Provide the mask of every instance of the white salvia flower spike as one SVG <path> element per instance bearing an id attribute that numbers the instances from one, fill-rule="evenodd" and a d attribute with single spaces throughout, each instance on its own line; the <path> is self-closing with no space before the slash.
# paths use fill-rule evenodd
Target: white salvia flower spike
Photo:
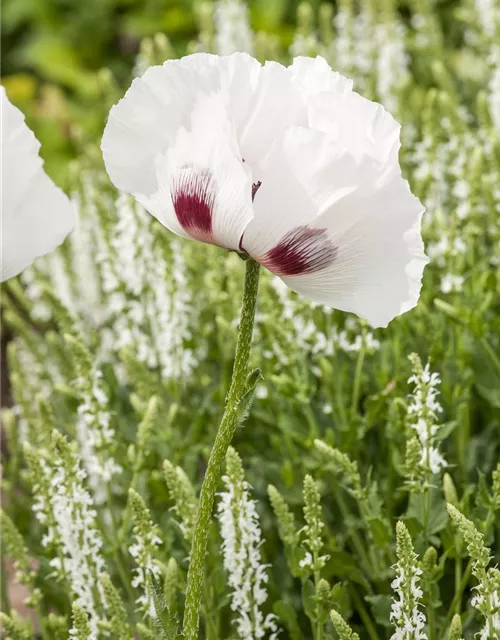
<path id="1" fill-rule="evenodd" d="M 427 640 L 427 636 L 424 630 L 426 623 L 425 613 L 421 610 L 420 600 L 423 594 L 419 584 L 422 571 L 418 564 L 418 557 L 414 550 L 410 535 L 404 524 L 400 521 L 396 525 L 397 541 L 397 552 L 398 562 L 393 566 L 396 576 L 391 584 L 394 594 L 390 615 L 390 620 L 394 627 L 394 632 L 390 640 Z"/>
<path id="2" fill-rule="evenodd" d="M 224 57 L 199 53 L 152 67 L 134 81 L 123 99 L 112 108 L 101 144 L 107 170 L 115 186 L 132 195 L 165 226 L 178 235 L 249 254 L 294 290 L 315 302 L 358 314 L 374 326 L 385 326 L 396 316 L 417 305 L 426 258 L 420 233 L 423 208 L 402 176 L 398 158 L 400 126 L 382 106 L 361 97 L 352 90 L 352 82 L 331 69 L 323 58 L 297 57 L 289 68 L 271 61 L 262 65 L 247 54 L 239 53 Z"/>
<path id="3" fill-rule="evenodd" d="M 40 144 L 24 121 L 24 114 L 9 102 L 4 88 L 0 86 L 1 106 L 1 149 L 2 167 L 1 171 L 2 193 L 1 234 L 1 282 L 18 274 L 40 256 L 47 254 L 59 245 L 73 228 L 75 221 L 75 214 L 72 203 L 47 175 L 43 169 L 43 161 L 39 155 Z"/>
<path id="4" fill-rule="evenodd" d="M 408 412 L 411 426 L 416 433 L 421 447 L 421 454 L 420 467 L 435 475 L 448 465 L 439 450 L 437 435 L 440 427 L 438 423 L 438 416 L 443 410 L 438 398 L 441 380 L 439 374 L 435 372 L 431 372 L 429 362 L 423 367 L 420 359 L 417 354 L 411 354 L 409 358 L 412 364 L 413 374 L 407 381 L 415 387 L 409 399 Z"/>
<path id="5" fill-rule="evenodd" d="M 225 55 L 240 51 L 252 53 L 253 47 L 252 39 L 253 35 L 249 25 L 249 13 L 246 1 L 238 0 L 218 0 L 215 5 L 214 19 L 215 21 L 215 37 L 217 52 L 221 55 Z"/>
<path id="6" fill-rule="evenodd" d="M 268 581 L 267 566 L 262 563 L 261 552 L 262 536 L 256 502 L 250 495 L 250 487 L 244 478 L 244 473 L 241 461 L 236 451 L 230 446 L 227 456 L 227 475 L 223 476 L 225 490 L 221 494 L 217 509 L 222 539 L 222 550 L 224 566 L 228 574 L 228 583 L 232 590 L 231 599 L 231 608 L 236 614 L 235 622 L 237 638 L 241 640 L 250 640 L 267 637 L 271 640 L 275 640 L 278 636 L 279 631 L 275 616 L 271 614 L 264 616 L 262 608 L 267 599 L 266 585 Z"/>

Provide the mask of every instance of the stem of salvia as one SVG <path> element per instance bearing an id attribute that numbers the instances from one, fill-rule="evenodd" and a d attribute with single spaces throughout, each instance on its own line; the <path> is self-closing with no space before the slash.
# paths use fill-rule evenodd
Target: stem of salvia
<path id="1" fill-rule="evenodd" d="M 193 533 L 190 561 L 187 580 L 186 600 L 183 624 L 183 632 L 186 640 L 196 640 L 198 636 L 200 603 L 203 587 L 206 551 L 215 494 L 226 454 L 238 424 L 238 405 L 245 388 L 254 322 L 259 278 L 259 264 L 250 258 L 246 262 L 246 269 L 244 289 L 238 337 L 231 383 L 226 402 L 226 406 L 209 459 L 205 476 L 201 489 L 197 517 Z"/>

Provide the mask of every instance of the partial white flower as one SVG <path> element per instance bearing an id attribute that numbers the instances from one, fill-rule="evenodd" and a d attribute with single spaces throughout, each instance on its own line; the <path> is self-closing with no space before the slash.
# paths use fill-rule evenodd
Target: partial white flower
<path id="1" fill-rule="evenodd" d="M 179 235 L 249 254 L 300 294 L 322 304 L 359 314 L 375 326 L 384 326 L 396 316 L 417 305 L 426 258 L 419 230 L 423 208 L 402 176 L 398 158 L 400 126 L 382 107 L 352 92 L 352 82 L 332 70 L 323 58 L 296 58 L 290 68 L 271 61 L 262 66 L 245 53 L 225 57 L 197 54 L 149 68 L 142 78 L 136 79 L 123 99 L 112 108 L 101 144 L 108 173 L 117 187 L 134 195 L 162 224 Z"/>
<path id="2" fill-rule="evenodd" d="M 43 169 L 43 162 L 38 153 L 40 146 L 32 131 L 25 125 L 23 113 L 9 102 L 4 88 L 1 86 L 1 146 L 2 168 L 1 281 L 5 281 L 19 273 L 39 256 L 46 254 L 61 244 L 74 225 L 75 214 L 71 203 L 61 190 L 52 182 Z"/>

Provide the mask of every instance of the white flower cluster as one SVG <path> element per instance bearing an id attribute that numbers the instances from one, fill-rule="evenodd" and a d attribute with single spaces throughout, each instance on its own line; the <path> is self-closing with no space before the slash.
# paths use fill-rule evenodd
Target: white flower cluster
<path id="1" fill-rule="evenodd" d="M 113 328 L 113 346 L 116 351 L 128 346 L 133 346 L 137 359 L 151 368 L 159 367 L 164 379 L 188 377 L 196 365 L 195 353 L 183 343 L 191 338 L 190 323 L 193 316 L 190 293 L 187 282 L 181 242 L 171 238 L 170 247 L 172 258 L 168 266 L 160 246 L 156 246 L 151 228 L 151 219 L 144 209 L 125 195 L 121 195 L 116 204 L 119 220 L 112 243 L 116 253 L 115 267 L 120 275 L 120 282 L 113 296 L 116 318 Z"/>
<path id="2" fill-rule="evenodd" d="M 363 330 L 360 320 L 353 316 L 349 316 L 345 322 L 345 328 L 339 331 L 334 331 L 333 343 L 339 350 L 347 353 L 352 352 L 358 352 L 363 348 L 369 353 L 374 353 L 380 349 L 380 344 L 379 340 L 375 338 L 373 332 L 367 330 Z"/>
<path id="3" fill-rule="evenodd" d="M 341 8 L 336 13 L 334 17 L 334 23 L 336 34 L 333 46 L 332 57 L 335 62 L 335 68 L 346 75 L 351 76 L 354 68 L 353 54 L 352 24 L 352 15 L 346 10 Z"/>
<path id="4" fill-rule="evenodd" d="M 423 630 L 426 622 L 425 614 L 418 607 L 419 601 L 423 594 L 422 590 L 419 586 L 419 581 L 422 570 L 417 566 L 409 566 L 403 567 L 401 563 L 395 564 L 396 577 L 390 585 L 396 594 L 391 607 L 390 619 L 395 625 L 395 630 L 390 640 L 426 640 L 427 636 Z"/>
<path id="5" fill-rule="evenodd" d="M 79 314 L 90 320 L 92 324 L 98 324 L 105 316 L 105 306 L 101 296 L 101 289 L 95 254 L 96 249 L 94 238 L 99 229 L 97 212 L 94 202 L 90 201 L 87 194 L 87 211 L 84 206 L 79 195 L 75 194 L 73 198 L 73 203 L 78 214 L 75 229 L 69 238 L 72 271 L 74 275 L 77 296 L 76 303 Z"/>
<path id="6" fill-rule="evenodd" d="M 450 273 L 447 274 L 445 274 L 441 280 L 441 289 L 442 293 L 447 294 L 453 292 L 461 292 L 464 281 L 464 277 L 463 276 Z"/>
<path id="7" fill-rule="evenodd" d="M 293 57 L 298 56 L 311 56 L 318 52 L 318 41 L 314 33 L 306 34 L 301 34 L 298 30 L 295 34 L 294 39 L 290 47 L 290 53 Z"/>
<path id="8" fill-rule="evenodd" d="M 102 350 L 111 360 L 122 348 L 131 347 L 137 359 L 151 369 L 159 368 L 164 379 L 189 376 L 196 364 L 195 352 L 184 345 L 191 337 L 190 323 L 194 317 L 191 301 L 192 297 L 187 283 L 181 242 L 175 239 L 170 244 L 172 259 L 167 263 L 163 250 L 156 241 L 151 218 L 139 204 L 122 193 L 115 201 L 99 191 L 98 178 L 84 172 L 82 178 L 82 197 L 73 201 L 80 207 L 77 228 L 71 237 L 71 261 L 75 287 L 80 300 L 77 304 L 66 296 L 61 300 L 75 313 L 89 317 L 92 326 L 97 327 L 106 320 L 106 327 L 101 330 Z M 108 210 L 115 210 L 112 220 L 104 223 L 98 211 L 98 206 L 104 206 Z M 38 292 L 39 286 L 35 277 L 28 274 L 33 298 Z M 48 274 L 49 282 L 54 279 Z"/>
<path id="9" fill-rule="evenodd" d="M 88 476 L 88 480 L 97 504 L 103 504 L 108 498 L 108 489 L 113 476 L 123 471 L 111 454 L 115 437 L 115 431 L 111 424 L 111 415 L 108 409 L 109 401 L 102 385 L 102 372 L 96 364 L 89 374 L 89 379 L 82 381 L 81 403 L 78 407 L 76 429 L 81 454 Z"/>
<path id="10" fill-rule="evenodd" d="M 139 360 L 146 363 L 151 369 L 157 365 L 157 357 L 152 343 L 145 331 L 145 310 L 140 297 L 147 285 L 147 266 L 145 257 L 151 255 L 152 241 L 148 229 L 140 223 L 141 208 L 134 206 L 127 196 L 121 194 L 116 201 L 117 221 L 112 237 L 109 242 L 100 234 L 99 242 L 100 248 L 99 255 L 103 278 L 103 289 L 109 295 L 111 312 L 114 316 L 111 333 L 108 339 L 110 349 L 117 352 L 126 347 L 133 346 Z"/>
<path id="11" fill-rule="evenodd" d="M 467 245 L 461 237 L 452 238 L 444 235 L 439 241 L 428 243 L 427 248 L 428 254 L 432 261 L 442 267 L 446 265 L 446 260 L 452 258 L 463 255 L 467 249 Z"/>
<path id="12" fill-rule="evenodd" d="M 267 592 L 265 586 L 268 580 L 266 565 L 262 564 L 260 549 L 262 542 L 260 525 L 255 501 L 249 496 L 249 484 L 243 480 L 235 484 L 235 480 L 225 475 L 223 480 L 227 490 L 220 494 L 220 500 L 218 504 L 218 514 L 223 542 L 222 547 L 225 568 L 228 573 L 228 581 L 232 590 L 231 601 L 231 609 L 237 613 L 236 625 L 237 637 L 241 640 L 253 640 L 265 637 L 266 632 L 270 632 L 269 640 L 275 640 L 279 632 L 274 615 L 270 614 L 265 617 L 260 609 L 267 599 Z"/>
<path id="13" fill-rule="evenodd" d="M 92 327 L 99 323 L 105 316 L 97 267 L 96 245 L 103 245 L 98 242 L 100 229 L 94 201 L 96 188 L 91 179 L 84 175 L 82 179 L 85 196 L 84 200 L 75 194 L 71 200 L 77 213 L 75 228 L 68 238 L 63 250 L 57 250 L 36 260 L 33 266 L 25 270 L 21 275 L 26 294 L 32 303 L 30 313 L 34 320 L 47 321 L 52 318 L 52 311 L 43 298 L 41 282 L 47 282 L 59 300 L 77 318 L 82 315 Z M 87 324 L 82 322 L 80 328 L 85 331 Z"/>
<path id="14" fill-rule="evenodd" d="M 406 43 L 407 35 L 405 25 L 394 16 L 386 16 L 382 21 L 379 14 L 362 6 L 359 11 L 353 12 L 350 8 L 340 7 L 335 14 L 333 22 L 335 29 L 334 42 L 323 53 L 336 70 L 354 79 L 356 88 L 366 94 L 376 94 L 378 99 L 392 113 L 398 112 L 399 92 L 408 75 L 409 57 Z M 301 55 L 313 55 L 305 50 Z"/>
<path id="15" fill-rule="evenodd" d="M 51 319 L 51 309 L 42 299 L 42 290 L 39 279 L 41 273 L 45 262 L 43 258 L 39 258 L 36 262 L 36 267 L 32 265 L 23 271 L 20 278 L 24 286 L 24 290 L 25 294 L 32 304 L 30 313 L 34 320 L 43 322 Z"/>
<path id="16" fill-rule="evenodd" d="M 62 375 L 54 359 L 45 358 L 47 344 L 43 341 L 36 345 L 35 349 L 40 349 L 35 354 L 30 345 L 19 337 L 10 344 L 9 361 L 12 368 L 11 372 L 12 394 L 14 402 L 12 410 L 18 421 L 18 437 L 20 443 L 33 444 L 36 439 L 38 404 L 38 397 L 45 399 L 50 398 L 54 384 L 62 381 Z"/>
<path id="17" fill-rule="evenodd" d="M 44 375 L 44 371 L 43 367 L 35 357 L 31 350 L 24 344 L 22 340 L 16 340 L 16 353 L 22 379 L 17 381 L 15 385 L 15 403 L 12 410 L 18 419 L 19 439 L 20 443 L 29 442 L 30 428 L 36 427 L 29 422 L 30 416 L 26 415 L 30 407 L 35 411 L 37 410 L 36 403 L 36 395 L 40 394 L 45 397 L 50 397 L 51 386 Z M 56 367 L 51 362 L 51 367 L 47 366 L 51 371 L 54 381 L 59 381 L 61 378 L 60 374 Z M 23 396 L 18 398 L 18 393 Z"/>
<path id="18" fill-rule="evenodd" d="M 192 341 L 192 329 L 196 318 L 191 287 L 188 281 L 183 242 L 175 238 L 169 239 L 166 233 L 156 236 L 152 219 L 137 202 L 123 194 L 116 198 L 108 193 L 101 183 L 102 173 L 81 171 L 81 193 L 73 197 L 73 203 L 78 212 L 76 228 L 63 248 L 36 260 L 34 266 L 25 270 L 22 275 L 26 295 L 32 304 L 30 310 L 33 320 L 46 322 L 52 319 L 53 312 L 44 295 L 44 284 L 48 285 L 71 314 L 81 335 L 95 337 L 97 331 L 100 338 L 99 352 L 102 360 L 113 362 L 119 379 L 125 382 L 125 369 L 118 356 L 123 348 L 130 348 L 133 356 L 151 370 L 158 370 L 164 380 L 189 378 L 203 352 L 203 348 L 190 348 L 187 343 Z M 86 400 L 81 408 L 80 433 L 84 431 L 83 418 L 91 413 Z M 88 463 L 93 454 L 89 449 L 85 454 L 86 466 L 92 479 L 95 475 Z M 86 449 L 93 448 L 90 440 Z M 56 371 L 52 377 L 61 378 Z"/>
<path id="19" fill-rule="evenodd" d="M 354 48 L 353 61 L 353 75 L 357 86 L 364 92 L 370 92 L 370 83 L 377 65 L 377 43 L 374 34 L 375 22 L 373 13 L 363 7 L 354 18 L 353 27 L 353 42 L 351 46 Z"/>
<path id="20" fill-rule="evenodd" d="M 495 34 L 495 28 L 497 24 L 500 24 L 500 9 L 496 0 L 475 0 L 474 4 L 481 27 L 488 36 L 493 37 Z"/>
<path id="21" fill-rule="evenodd" d="M 26 288 L 26 294 L 33 304 L 30 312 L 33 318 L 40 321 L 49 321 L 52 317 L 52 312 L 50 307 L 44 301 L 42 297 L 42 289 L 39 282 L 40 277 L 50 282 L 54 292 L 61 301 L 70 311 L 75 312 L 76 305 L 72 291 L 67 269 L 60 251 L 55 251 L 47 255 L 38 258 L 35 263 L 21 274 L 21 279 Z"/>
<path id="22" fill-rule="evenodd" d="M 488 640 L 500 637 L 500 588 L 495 588 L 492 590 L 488 589 L 489 593 L 479 593 L 472 598 L 471 602 L 472 606 L 483 612 L 486 611 L 490 612 L 485 616 L 485 623 L 478 635 L 481 640 Z M 497 572 L 497 582 L 498 580 L 498 569 L 490 569 L 488 573 L 495 571 Z"/>
<path id="23" fill-rule="evenodd" d="M 249 23 L 248 8 L 246 2 L 239 0 L 218 0 L 215 5 L 215 32 L 216 50 L 219 55 L 229 55 L 235 52 L 244 52 L 252 54 L 253 50 L 253 35 Z"/>
<path id="24" fill-rule="evenodd" d="M 185 345 L 192 337 L 191 326 L 194 316 L 194 311 L 192 303 L 192 296 L 187 279 L 185 262 L 182 253 L 182 242 L 172 237 L 171 242 L 172 256 L 170 277 L 167 271 L 166 263 L 159 251 L 152 267 L 152 274 L 156 279 L 156 286 L 151 300 L 150 323 L 155 340 L 162 377 L 166 380 L 176 378 L 188 378 L 195 368 L 199 358 L 203 356 L 201 349 L 198 353 Z M 170 290 L 166 287 L 170 284 Z"/>
<path id="25" fill-rule="evenodd" d="M 274 291 L 278 299 L 280 324 L 286 324 L 287 330 L 282 332 L 273 332 L 265 335 L 263 356 L 267 359 L 275 358 L 283 365 L 290 364 L 294 357 L 302 358 L 304 354 L 310 354 L 316 358 L 328 358 L 338 351 L 346 353 L 355 353 L 364 348 L 366 352 L 371 354 L 379 350 L 381 344 L 372 331 L 366 329 L 360 320 L 354 316 L 347 317 L 343 329 L 338 328 L 335 324 L 336 315 L 333 309 L 314 303 L 306 305 L 290 291 L 279 278 L 272 277 L 271 282 Z M 327 332 L 321 330 L 314 318 L 314 312 L 316 308 L 321 309 L 325 316 L 333 319 L 332 325 Z M 256 319 L 257 331 L 264 331 L 268 325 L 268 317 L 264 314 L 258 314 Z M 321 370 L 315 365 L 310 370 L 317 376 L 321 376 Z"/>
<path id="26" fill-rule="evenodd" d="M 398 110 L 399 98 L 398 94 L 408 77 L 409 57 L 406 48 L 406 30 L 402 23 L 394 21 L 387 21 L 375 26 L 375 40 L 378 52 L 377 69 L 377 84 L 376 89 L 378 98 L 389 112 L 396 114 Z"/>
<path id="27" fill-rule="evenodd" d="M 148 577 L 151 573 L 156 577 L 161 576 L 161 568 L 154 560 L 152 551 L 162 544 L 162 539 L 157 535 L 155 526 L 151 520 L 148 524 L 148 531 L 134 531 L 134 542 L 128 549 L 130 554 L 134 559 L 137 565 L 134 571 L 134 576 L 132 580 L 132 586 L 142 591 L 135 602 L 151 617 L 156 617 L 156 613 L 153 596 L 148 585 Z"/>
<path id="28" fill-rule="evenodd" d="M 448 464 L 440 453 L 436 444 L 436 435 L 440 427 L 436 423 L 438 414 L 442 412 L 442 408 L 437 398 L 439 394 L 438 387 L 441 381 L 438 374 L 430 371 L 429 362 L 423 369 L 418 357 L 414 354 L 410 356 L 413 366 L 413 374 L 408 380 L 408 384 L 414 384 L 415 388 L 409 399 L 408 410 L 412 427 L 415 431 L 421 446 L 421 459 L 420 464 L 424 469 L 436 474 Z"/>
<path id="29" fill-rule="evenodd" d="M 91 496 L 84 486 L 86 472 L 81 468 L 80 459 L 72 452 L 70 462 L 53 453 L 40 458 L 40 466 L 44 474 L 43 485 L 46 492 L 40 491 L 41 483 L 34 486 L 36 501 L 33 507 L 37 519 L 49 528 L 41 543 L 45 546 L 56 544 L 61 553 L 49 562 L 59 576 L 63 576 L 67 579 L 76 603 L 80 605 L 89 616 L 89 623 L 92 633 L 91 640 L 97 640 L 99 620 L 103 618 L 103 609 L 105 598 L 101 585 L 101 579 L 105 570 L 105 563 L 101 553 L 103 542 L 100 533 L 95 524 L 96 514 Z M 72 464 L 70 469 L 68 462 Z"/>

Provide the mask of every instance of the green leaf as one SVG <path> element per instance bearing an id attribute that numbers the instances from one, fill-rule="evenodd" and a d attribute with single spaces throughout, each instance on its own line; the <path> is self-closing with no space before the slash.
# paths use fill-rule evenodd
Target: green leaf
<path id="1" fill-rule="evenodd" d="M 359 567 L 359 562 L 354 556 L 342 551 L 333 551 L 329 553 L 329 558 L 324 569 L 324 574 L 327 579 L 334 575 L 342 580 L 351 580 L 361 585 L 366 588 L 369 588 L 369 584 L 363 572 Z"/>
<path id="2" fill-rule="evenodd" d="M 299 625 L 296 610 L 291 604 L 283 600 L 281 600 L 274 603 L 273 607 L 273 611 L 280 621 L 286 628 L 290 636 L 290 640 L 303 640 L 303 635 Z"/>
<path id="3" fill-rule="evenodd" d="M 315 590 L 315 586 L 311 580 L 308 580 L 303 583 L 302 588 L 302 601 L 304 613 L 308 616 L 310 620 L 314 622 L 316 619 L 316 611 Z"/>
<path id="4" fill-rule="evenodd" d="M 427 516 L 427 532 L 429 535 L 438 533 L 444 529 L 448 522 L 448 515 L 445 502 L 439 491 L 429 488 L 430 495 L 429 506 L 429 513 L 426 517 L 426 500 L 425 494 L 411 494 L 408 508 L 405 518 L 414 518 L 424 530 L 426 526 L 426 518 Z"/>
<path id="5" fill-rule="evenodd" d="M 379 518 L 370 518 L 368 522 L 369 527 L 374 539 L 375 544 L 379 547 L 385 547 L 391 541 L 392 537 L 392 533 L 389 528 L 387 522 Z"/>
<path id="6" fill-rule="evenodd" d="M 371 596 L 365 596 L 365 600 L 370 603 L 371 610 L 374 618 L 377 623 L 387 628 L 392 626 L 389 620 L 390 610 L 391 612 L 392 598 L 388 595 L 375 595 Z"/>
<path id="7" fill-rule="evenodd" d="M 344 618 L 349 619 L 352 612 L 352 608 L 351 599 L 347 583 L 338 582 L 333 587 L 330 595 L 334 609 L 338 611 Z"/>

